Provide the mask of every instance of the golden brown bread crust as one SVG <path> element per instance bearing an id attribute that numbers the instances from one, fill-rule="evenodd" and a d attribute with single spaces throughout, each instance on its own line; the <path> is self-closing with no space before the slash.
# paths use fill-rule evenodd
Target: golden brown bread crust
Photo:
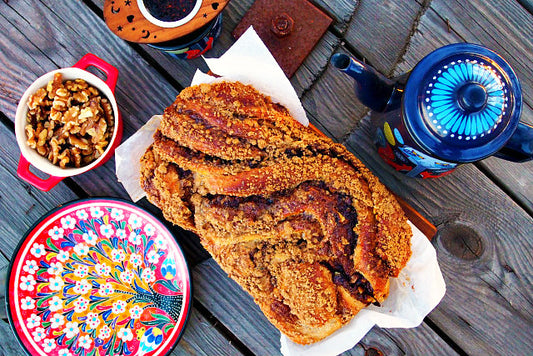
<path id="1" fill-rule="evenodd" d="M 271 322 L 294 341 L 305 344 L 315 342 L 329 335 L 351 319 L 360 310 L 371 303 L 380 304 L 388 295 L 390 277 L 396 277 L 410 257 L 410 230 L 403 212 L 390 192 L 344 147 L 316 134 L 293 119 L 285 109 L 251 87 L 238 83 L 223 82 L 209 85 L 205 84 L 184 89 L 173 104 L 166 109 L 154 143 L 141 159 L 141 183 L 150 201 L 159 206 L 167 219 L 198 234 L 204 246 L 227 273 L 250 293 Z"/>

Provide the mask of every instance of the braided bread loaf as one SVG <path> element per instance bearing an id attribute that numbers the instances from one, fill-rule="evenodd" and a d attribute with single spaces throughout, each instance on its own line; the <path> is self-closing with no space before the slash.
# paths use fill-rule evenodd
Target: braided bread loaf
<path id="1" fill-rule="evenodd" d="M 248 86 L 239 83 L 223 82 L 209 85 L 205 84 L 184 89 L 173 104 L 167 108 L 153 144 L 141 159 L 141 184 L 151 202 L 160 207 L 168 220 L 198 234 L 203 245 L 226 272 L 251 294 L 269 320 L 293 341 L 303 344 L 315 342 L 334 332 L 370 303 L 379 304 L 388 296 L 389 278 L 397 276 L 410 257 L 410 230 L 403 212 L 392 195 L 356 158 L 341 145 L 318 135 L 292 118 L 285 108 Z"/>

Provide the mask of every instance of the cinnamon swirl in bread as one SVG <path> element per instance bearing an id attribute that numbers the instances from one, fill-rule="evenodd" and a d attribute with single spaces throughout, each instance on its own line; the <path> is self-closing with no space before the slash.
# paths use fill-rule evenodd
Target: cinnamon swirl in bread
<path id="1" fill-rule="evenodd" d="M 315 342 L 329 335 L 346 323 L 366 305 L 383 303 L 389 292 L 389 278 L 397 276 L 411 255 L 410 242 L 411 232 L 403 212 L 393 196 L 363 164 L 341 145 L 321 136 L 294 120 L 283 106 L 275 103 L 249 86 L 236 82 L 221 82 L 214 84 L 204 84 L 184 89 L 173 104 L 167 108 L 153 144 L 141 159 L 141 183 L 151 202 L 160 207 L 168 220 L 196 233 L 204 246 L 227 273 L 251 294 L 269 320 L 293 341 L 304 344 Z"/>

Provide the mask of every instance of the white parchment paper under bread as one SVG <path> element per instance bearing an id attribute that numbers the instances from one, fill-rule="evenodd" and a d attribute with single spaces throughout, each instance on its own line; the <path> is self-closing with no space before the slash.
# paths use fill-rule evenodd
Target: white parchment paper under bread
<path id="1" fill-rule="evenodd" d="M 369 306 L 357 314 L 352 321 L 322 341 L 309 345 L 298 345 L 285 336 L 281 334 L 281 352 L 286 356 L 304 355 L 309 356 L 319 356 L 336 355 L 354 347 L 374 325 L 386 328 L 411 328 L 420 325 L 424 317 L 433 310 L 445 294 L 445 284 L 437 260 L 436 251 L 426 237 L 415 226 L 410 223 L 413 233 L 411 241 L 413 254 L 407 265 L 397 278 L 391 279 L 390 294 L 381 307 Z M 215 78 L 200 71 L 196 72 L 191 85 L 223 80 L 238 81 L 252 85 L 261 92 L 271 97 L 273 101 L 284 105 L 298 121 L 308 126 L 306 114 L 294 89 L 273 57 L 254 30 L 250 27 L 221 58 L 205 58 L 209 68 L 222 78 Z M 115 150 L 116 172 L 118 179 L 124 186 L 133 201 L 137 201 L 146 195 L 139 184 L 140 174 L 140 158 L 153 141 L 153 136 L 163 116 L 155 115 L 146 124 Z"/>

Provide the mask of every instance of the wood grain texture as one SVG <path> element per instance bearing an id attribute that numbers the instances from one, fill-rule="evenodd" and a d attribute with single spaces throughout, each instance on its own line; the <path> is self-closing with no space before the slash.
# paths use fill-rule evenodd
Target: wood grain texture
<path id="1" fill-rule="evenodd" d="M 432 242 L 437 249 L 439 262 L 447 285 L 447 292 L 442 302 L 428 317 L 469 354 L 516 354 L 533 347 L 533 329 L 523 327 L 533 323 L 533 262 L 530 251 L 533 247 L 533 219 L 473 165 L 464 165 L 448 176 L 432 180 L 412 179 L 399 174 L 381 160 L 373 148 L 371 128 L 369 118 L 364 118 L 359 130 L 351 135 L 345 143 L 349 149 L 365 163 L 384 183 L 408 202 L 438 227 L 439 232 Z"/>
<path id="2" fill-rule="evenodd" d="M 397 61 L 408 41 L 411 29 L 415 20 L 422 9 L 421 5 L 415 1 L 373 0 L 362 0 L 353 17 L 350 25 L 344 37 L 349 46 L 355 50 L 359 56 L 363 58 L 375 68 L 386 75 L 390 73 Z"/>
<path id="3" fill-rule="evenodd" d="M 365 116 L 368 111 L 366 107 L 359 103 L 355 95 L 354 88 L 354 83 L 352 78 L 336 69 L 331 65 L 329 65 L 319 79 L 314 85 L 312 90 L 306 92 L 302 98 L 302 103 L 308 114 L 310 121 L 314 125 L 320 130 L 336 141 L 342 141 L 344 137 L 356 128 L 361 118 Z M 342 46 L 338 51 L 349 55 L 349 52 Z"/>
<path id="4" fill-rule="evenodd" d="M 225 338 L 222 334 L 218 333 L 211 323 L 205 317 L 199 313 L 197 309 L 193 308 L 190 315 L 185 331 L 182 337 L 171 355 L 200 355 L 204 356 L 221 355 L 242 355 L 242 353 L 233 346 L 230 341 Z"/>
<path id="5" fill-rule="evenodd" d="M 396 70 L 395 74 L 403 73 L 411 68 L 426 55 L 435 49 L 448 44 L 466 41 L 481 44 L 496 51 L 511 64 L 521 82 L 524 104 L 521 120 L 533 124 L 533 62 L 531 58 L 533 47 L 533 15 L 514 1 L 498 0 L 488 4 L 483 1 L 450 1 L 434 0 L 429 8 L 422 18 L 415 34 L 411 39 L 409 48 Z M 529 213 L 533 215 L 533 162 L 518 164 L 495 158 L 490 158 L 480 162 L 479 166 L 510 193 Z"/>
<path id="6" fill-rule="evenodd" d="M 0 155 L 3 159 L 0 165 L 0 210 L 5 214 L 5 218 L 0 219 L 0 252 L 10 259 L 21 238 L 30 227 L 48 211 L 64 203 L 79 198 L 61 182 L 50 192 L 45 193 L 40 191 L 19 179 L 16 173 L 20 152 L 13 133 L 4 125 L 0 125 Z"/>
<path id="7" fill-rule="evenodd" d="M 336 30 L 342 34 L 345 33 L 348 28 L 353 15 L 361 2 L 360 0 L 338 0 L 334 1 L 320 0 L 311 1 L 324 11 L 335 20 L 333 25 Z"/>
<path id="8" fill-rule="evenodd" d="M 327 67 L 329 59 L 335 50 L 339 45 L 342 40 L 330 32 L 326 32 L 317 44 L 314 49 L 305 60 L 290 80 L 297 94 L 301 99 L 304 93 L 312 89 L 313 85 L 317 82 L 319 77 L 323 74 Z"/>
<path id="9" fill-rule="evenodd" d="M 486 171 L 490 173 L 499 186 L 504 187 L 509 194 L 524 207 L 529 214 L 533 216 L 533 161 L 521 163 L 515 163 L 492 157 L 490 157 L 476 164 L 481 167 Z"/>
<path id="10" fill-rule="evenodd" d="M 217 318 L 221 322 L 253 352 L 259 355 L 280 355 L 280 333 L 266 318 L 250 296 L 237 283 L 230 279 L 214 260 L 210 259 L 197 266 L 193 272 L 196 298 L 212 312 Z M 375 326 L 360 343 L 342 355 L 365 355 L 365 348 L 373 347 L 383 352 L 387 355 L 422 355 L 426 354 L 439 355 L 454 355 L 453 350 L 424 323 L 415 329 L 381 329 Z"/>
<path id="11" fill-rule="evenodd" d="M 226 273 L 211 258 L 195 267 L 193 271 L 194 294 L 196 299 L 210 311 L 219 321 L 254 353 L 258 355 L 280 355 L 280 348 L 279 331 L 268 321 L 259 308 L 253 301 L 252 297 L 235 282 L 227 277 Z"/>
<path id="12" fill-rule="evenodd" d="M 446 344 L 427 324 L 423 323 L 416 328 L 404 329 L 383 329 L 376 326 L 352 349 L 340 355 L 345 356 L 351 355 L 358 356 L 368 356 L 373 355 L 378 356 L 380 351 L 382 355 L 393 356 L 418 355 L 447 356 L 458 355 L 448 344 Z"/>

